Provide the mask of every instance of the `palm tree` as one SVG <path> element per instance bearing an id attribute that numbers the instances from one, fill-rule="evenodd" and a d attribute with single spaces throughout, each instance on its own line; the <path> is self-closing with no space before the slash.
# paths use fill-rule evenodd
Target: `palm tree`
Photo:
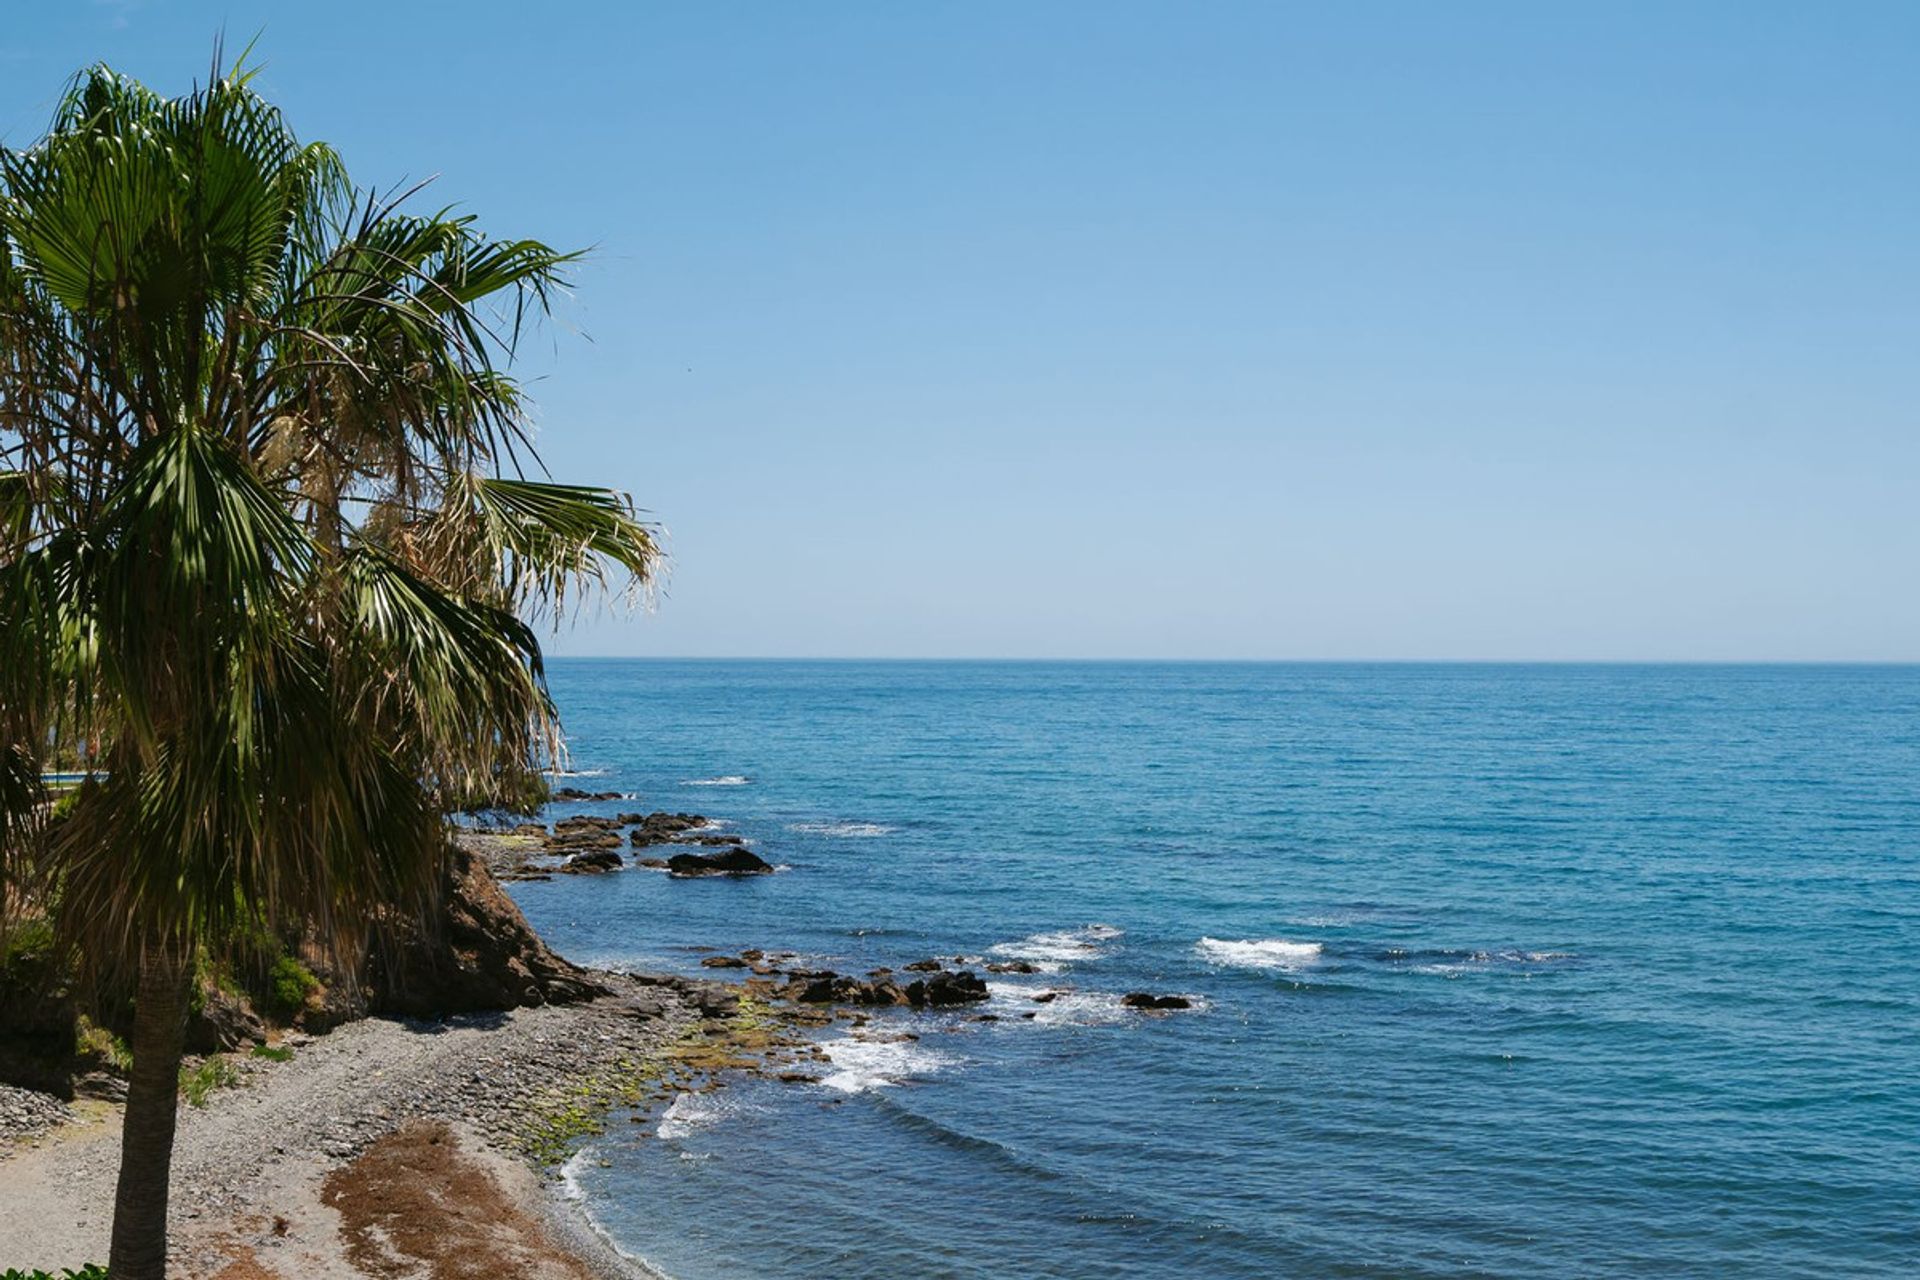
<path id="1" fill-rule="evenodd" d="M 520 387 L 507 372 L 524 325 L 542 316 L 573 257 L 531 240 L 494 240 L 451 210 L 422 214 L 354 187 L 329 147 L 300 143 L 238 65 L 197 93 L 169 100 L 102 66 L 77 77 L 37 146 L 0 152 L 0 859 L 0 903 L 54 904 L 61 933 L 134 992 L 131 1071 L 109 1264 L 114 1280 L 164 1276 L 167 1194 L 188 983 L 198 957 L 244 930 L 274 927 L 355 946 L 372 923 L 429 905 L 446 848 L 445 814 L 454 804 L 520 793 L 558 747 L 539 645 L 529 625 L 618 576 L 630 590 L 651 585 L 660 563 L 655 536 L 621 493 L 539 481 Z M 54 820 L 39 775 L 54 751 L 86 749 L 99 773 Z"/>

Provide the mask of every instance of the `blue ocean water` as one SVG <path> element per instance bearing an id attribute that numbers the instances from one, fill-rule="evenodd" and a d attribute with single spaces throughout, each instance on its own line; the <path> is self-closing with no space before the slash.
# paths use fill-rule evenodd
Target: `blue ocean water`
<path id="1" fill-rule="evenodd" d="M 725 818 L 786 872 L 746 881 L 678 881 L 643 870 L 514 885 L 525 912 L 565 955 L 584 961 L 697 971 L 696 946 L 786 948 L 845 972 L 936 956 L 1030 957 L 1053 971 L 995 982 L 994 1022 L 907 1013 L 831 1033 L 825 1083 L 746 1082 L 682 1100 L 646 1124 L 614 1124 L 571 1169 L 595 1219 L 625 1248 L 680 1280 L 807 1277 L 1886 1276 L 1920 1274 L 1920 668 L 1858 668 L 571 661 L 552 669 L 577 768 L 648 806 Z M 1135 989 L 1191 995 L 1195 1011 L 1145 1016 L 1117 1007 Z"/>

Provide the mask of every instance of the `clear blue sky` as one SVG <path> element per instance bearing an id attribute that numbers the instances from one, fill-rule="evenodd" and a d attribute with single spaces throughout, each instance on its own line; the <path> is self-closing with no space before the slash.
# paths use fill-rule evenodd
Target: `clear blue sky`
<path id="1" fill-rule="evenodd" d="M 558 477 L 626 486 L 671 528 L 677 570 L 657 615 L 589 622 L 556 638 L 558 652 L 647 654 L 1920 660 L 1920 5 L 1908 3 L 1042 3 L 222 3 L 70 1 L 17 7 L 0 39 L 0 128 L 14 145 L 37 134 L 67 73 L 102 58 L 174 92 L 203 74 L 219 28 L 235 46 L 260 31 L 264 87 L 305 135 L 335 141 L 363 183 L 440 174 L 432 198 L 468 205 L 498 230 L 599 248 L 536 362 L 544 452 Z"/>

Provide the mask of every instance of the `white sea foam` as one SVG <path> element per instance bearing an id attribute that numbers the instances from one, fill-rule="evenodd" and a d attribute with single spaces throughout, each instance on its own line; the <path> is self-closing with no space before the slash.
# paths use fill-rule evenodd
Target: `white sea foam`
<path id="1" fill-rule="evenodd" d="M 1102 944 L 1121 935 L 1123 931 L 1117 927 L 1101 924 L 1092 924 L 1080 929 L 1035 934 L 1018 941 L 998 944 L 989 949 L 992 954 L 1032 962 L 1047 972 L 1057 972 L 1059 965 L 1098 958 L 1103 952 Z"/>
<path id="2" fill-rule="evenodd" d="M 594 768 L 590 769 L 566 770 L 546 770 L 546 776 L 554 778 L 583 778 L 604 776 L 610 771 L 604 768 Z"/>
<path id="3" fill-rule="evenodd" d="M 562 1166 L 559 1172 L 559 1182 L 564 1198 L 571 1201 L 581 1201 L 585 1199 L 585 1192 L 579 1181 L 579 1175 L 591 1157 L 591 1148 L 581 1147 Z"/>
<path id="4" fill-rule="evenodd" d="M 1265 970 L 1296 971 L 1316 964 L 1324 951 L 1320 942 L 1299 942 L 1282 939 L 1228 940 L 1202 937 L 1194 949 L 1213 963 L 1230 967 Z"/>
<path id="5" fill-rule="evenodd" d="M 798 833 L 811 834 L 840 838 L 876 838 L 892 834 L 898 828 L 876 823 L 848 821 L 833 822 L 802 822 L 789 825 L 788 830 Z"/>
<path id="6" fill-rule="evenodd" d="M 1096 1026 L 1122 1022 L 1131 1015 L 1118 993 L 1083 991 L 1025 984 L 990 982 L 988 988 L 992 1001 L 991 1008 L 1004 1019 L 1016 1019 L 1038 1026 Z M 1052 999 L 1037 1003 L 1033 997 L 1051 994 Z"/>
<path id="7" fill-rule="evenodd" d="M 731 1108 L 709 1094 L 683 1092 L 678 1095 L 662 1116 L 655 1132 L 660 1139 L 671 1140 L 683 1138 L 696 1131 L 719 1122 Z"/>
<path id="8" fill-rule="evenodd" d="M 718 777 L 683 781 L 682 785 L 687 786 L 717 787 L 726 786 L 742 786 L 749 785 L 750 779 L 743 775 L 725 775 Z"/>
<path id="9" fill-rule="evenodd" d="M 821 1084 L 844 1093 L 855 1094 L 898 1084 L 914 1077 L 932 1074 L 952 1064 L 951 1056 L 924 1047 L 917 1041 L 849 1037 L 827 1042 L 823 1047 L 835 1070 L 820 1080 Z"/>

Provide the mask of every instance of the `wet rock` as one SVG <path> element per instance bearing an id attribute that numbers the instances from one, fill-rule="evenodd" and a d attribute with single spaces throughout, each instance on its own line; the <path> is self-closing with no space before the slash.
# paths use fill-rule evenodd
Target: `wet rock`
<path id="1" fill-rule="evenodd" d="M 1187 997 L 1176 995 L 1160 995 L 1144 992 L 1132 992 L 1122 997 L 1122 1004 L 1128 1008 L 1151 1011 L 1190 1009 L 1193 1003 Z"/>
<path id="2" fill-rule="evenodd" d="M 707 819 L 700 815 L 684 813 L 671 813 L 662 811 L 644 815 L 636 825 L 629 838 L 634 847 L 668 843 L 687 832 L 706 824 Z"/>
<path id="3" fill-rule="evenodd" d="M 617 833 L 594 830 L 570 833 L 563 837 L 555 837 L 547 842 L 546 851 L 550 853 L 563 854 L 587 851 L 611 851 L 619 849 L 621 843 Z"/>
<path id="4" fill-rule="evenodd" d="M 771 865 L 744 847 L 734 847 L 712 854 L 678 854 L 668 858 L 668 867 L 671 874 L 682 877 L 711 876 L 735 876 L 770 873 L 773 869 Z"/>
<path id="5" fill-rule="evenodd" d="M 618 870 L 623 864 L 620 854 L 613 850 L 589 850 L 575 855 L 555 869 L 567 874 L 600 873 Z"/>
<path id="6" fill-rule="evenodd" d="M 1019 960 L 1000 962 L 992 962 L 985 965 L 986 972 L 997 974 L 1017 974 L 1030 975 L 1040 972 L 1037 966 L 1029 961 Z"/>
<path id="7" fill-rule="evenodd" d="M 746 968 L 748 964 L 746 960 L 731 956 L 716 955 L 703 958 L 700 963 L 702 967 L 720 969 Z"/>
<path id="8" fill-rule="evenodd" d="M 936 973 L 923 980 L 917 980 L 905 987 L 905 995 L 914 1007 L 945 1007 L 988 1000 L 989 994 L 984 980 L 969 971 Z"/>
<path id="9" fill-rule="evenodd" d="M 645 857 L 635 859 L 635 865 L 645 868 L 656 869 L 667 869 L 669 864 L 666 859 L 654 857 Z"/>
<path id="10" fill-rule="evenodd" d="M 565 832 L 591 829 L 600 830 L 610 830 L 620 825 L 614 818 L 591 815 L 578 815 L 563 819 L 555 823 L 553 829 L 556 834 Z"/>
<path id="11" fill-rule="evenodd" d="M 1048 991 L 1036 994 L 1030 997 L 1032 1002 L 1038 1004 L 1046 1004 L 1057 1000 L 1059 992 Z"/>
<path id="12" fill-rule="evenodd" d="M 912 972 L 938 972 L 943 970 L 944 966 L 942 961 L 935 959 L 926 959 L 904 965 L 902 969 Z"/>

